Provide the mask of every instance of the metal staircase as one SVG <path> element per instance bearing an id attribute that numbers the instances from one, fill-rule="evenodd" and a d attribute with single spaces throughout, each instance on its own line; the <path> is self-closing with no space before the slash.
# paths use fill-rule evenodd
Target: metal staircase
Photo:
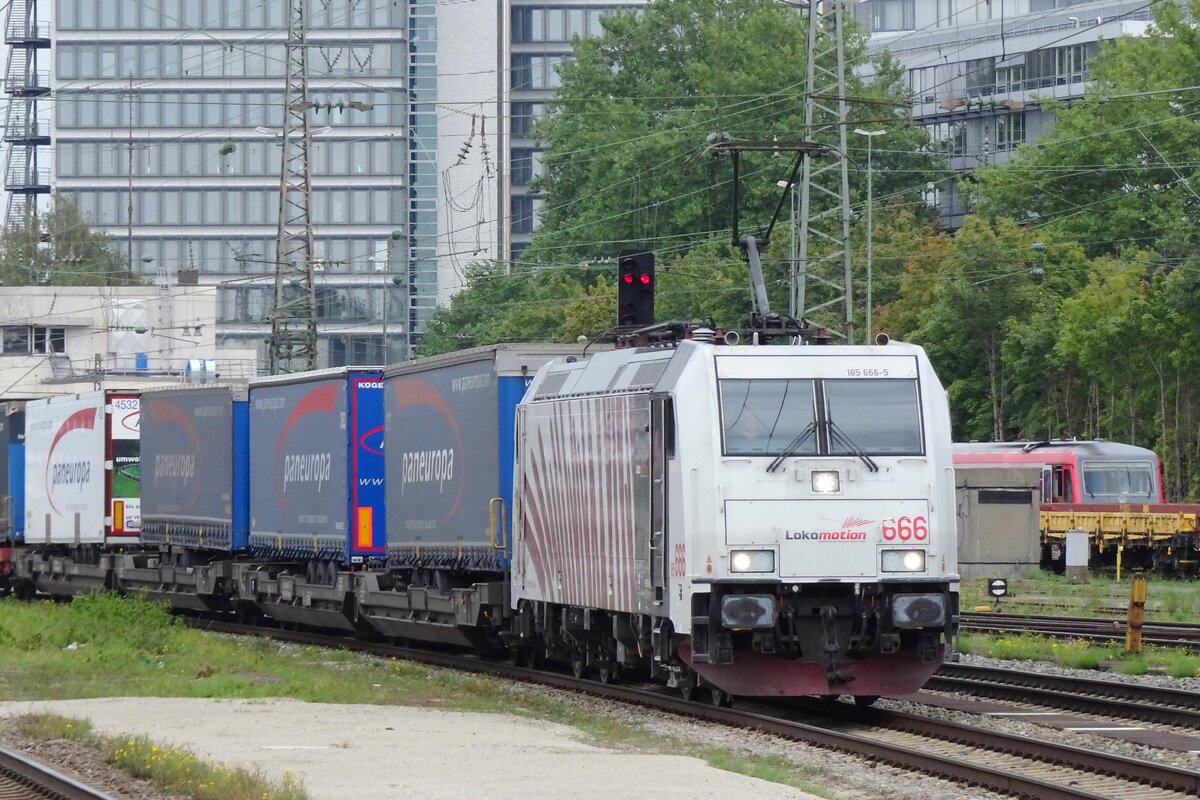
<path id="1" fill-rule="evenodd" d="M 8 5 L 8 14 L 4 30 L 4 41 L 8 48 L 8 57 L 5 70 L 5 91 L 9 98 L 7 118 L 3 136 L 6 153 L 4 184 L 8 199 L 5 221 L 6 227 L 26 226 L 36 218 L 38 209 L 37 196 L 50 193 L 49 171 L 39 166 L 40 148 L 50 146 L 49 123 L 39 117 L 39 99 L 50 95 L 50 71 L 39 69 L 39 52 L 50 49 L 49 27 L 38 22 L 38 0 L 12 0 Z"/>

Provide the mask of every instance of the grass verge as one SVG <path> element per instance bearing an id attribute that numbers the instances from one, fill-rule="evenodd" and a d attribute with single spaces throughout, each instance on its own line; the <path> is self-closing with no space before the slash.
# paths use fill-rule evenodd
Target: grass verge
<path id="1" fill-rule="evenodd" d="M 834 796 L 820 785 L 825 772 L 778 757 L 761 757 L 738 750 L 716 749 L 659 734 L 634 721 L 621 721 L 540 691 L 529 691 L 489 677 L 427 667 L 415 663 L 243 637 L 216 636 L 183 626 L 163 605 L 136 598 L 89 593 L 67 604 L 18 602 L 7 598 L 0 601 L 0 699 L 28 701 L 118 696 L 220 698 L 289 698 L 311 702 L 420 706 L 468 712 L 511 714 L 573 726 L 598 744 L 628 751 L 697 757 L 716 767 L 792 786 L 826 797 Z M 124 738 L 119 767 L 147 771 L 177 758 L 149 741 Z M 188 773 L 185 755 L 180 753 L 171 773 Z M 179 791 L 193 798 L 208 798 L 196 791 Z"/>
<path id="2" fill-rule="evenodd" d="M 94 732 L 88 722 L 52 714 L 30 714 L 16 719 L 17 731 L 26 738 L 41 740 L 66 740 L 79 742 L 97 751 L 105 761 L 131 775 L 145 780 L 166 793 L 182 795 L 199 800 L 309 800 L 301 780 L 293 775 L 286 775 L 281 783 L 270 781 L 261 772 L 242 767 L 230 768 L 212 765 L 181 748 L 160 747 L 145 737 L 103 736 Z"/>
<path id="3" fill-rule="evenodd" d="M 1200 655 L 1193 655 L 1175 648 L 1165 648 L 1148 645 L 1138 654 L 1126 654 L 1122 644 L 1096 644 L 1081 640 L 1063 641 L 1048 637 L 1028 634 L 1015 634 L 1000 636 L 973 634 L 962 634 L 958 637 L 957 648 L 960 652 L 1000 659 L 1048 661 L 1067 667 L 1082 669 L 1106 669 L 1132 675 L 1155 672 L 1177 677 L 1194 677 L 1200 675 Z"/>
<path id="4" fill-rule="evenodd" d="M 1131 572 L 1123 573 L 1121 582 L 1117 582 L 1113 573 L 1095 573 L 1088 582 L 1075 582 L 1061 575 L 1033 570 L 1026 575 L 1009 581 L 1009 596 L 1001 601 L 1000 610 L 1013 613 L 1037 613 L 1062 616 L 1123 616 L 1129 602 Z M 1200 622 L 1200 581 L 1168 578 L 1149 574 L 1147 592 L 1147 621 L 1178 622 Z M 986 592 L 986 579 L 976 578 L 961 581 L 960 607 L 968 611 L 977 606 L 993 606 L 993 600 Z"/>

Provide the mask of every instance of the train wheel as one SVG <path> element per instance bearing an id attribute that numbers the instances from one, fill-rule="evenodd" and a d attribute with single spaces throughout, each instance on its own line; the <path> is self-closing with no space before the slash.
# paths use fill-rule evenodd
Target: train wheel
<path id="1" fill-rule="evenodd" d="M 731 695 L 727 692 L 716 687 L 711 687 L 710 692 L 710 701 L 713 706 L 720 708 L 727 708 L 733 706 L 733 700 Z"/>
<path id="2" fill-rule="evenodd" d="M 854 700 L 855 704 L 860 707 L 871 707 L 879 698 L 879 696 L 873 695 L 855 695 Z"/>
<path id="3" fill-rule="evenodd" d="M 614 682 L 618 679 L 619 667 L 615 662 L 605 662 L 597 668 L 597 678 L 601 684 L 609 684 Z"/>
<path id="4" fill-rule="evenodd" d="M 689 702 L 695 700 L 697 696 L 697 681 L 696 674 L 690 670 L 686 670 L 684 677 L 679 680 L 676 687 L 680 693 L 682 699 Z"/>
<path id="5" fill-rule="evenodd" d="M 572 650 L 570 658 L 570 664 L 572 673 L 576 679 L 582 678 L 585 668 L 585 660 L 583 651 L 579 650 Z"/>

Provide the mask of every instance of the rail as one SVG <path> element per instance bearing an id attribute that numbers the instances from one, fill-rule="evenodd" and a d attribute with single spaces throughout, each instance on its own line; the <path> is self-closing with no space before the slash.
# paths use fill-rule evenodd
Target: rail
<path id="1" fill-rule="evenodd" d="M 0 797 L 19 797 L 30 800 L 41 798 L 48 800 L 114 800 L 111 796 L 49 768 L 18 752 L 0 746 Z"/>

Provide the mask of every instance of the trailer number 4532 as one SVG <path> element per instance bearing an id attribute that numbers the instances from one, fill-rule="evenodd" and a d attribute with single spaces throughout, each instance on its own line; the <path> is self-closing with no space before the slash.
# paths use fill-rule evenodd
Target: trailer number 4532
<path id="1" fill-rule="evenodd" d="M 927 541 L 929 536 L 928 521 L 925 516 L 919 516 L 913 517 L 903 516 L 898 518 L 889 517 L 882 520 L 882 537 L 884 541 L 916 541 L 920 542 Z"/>

